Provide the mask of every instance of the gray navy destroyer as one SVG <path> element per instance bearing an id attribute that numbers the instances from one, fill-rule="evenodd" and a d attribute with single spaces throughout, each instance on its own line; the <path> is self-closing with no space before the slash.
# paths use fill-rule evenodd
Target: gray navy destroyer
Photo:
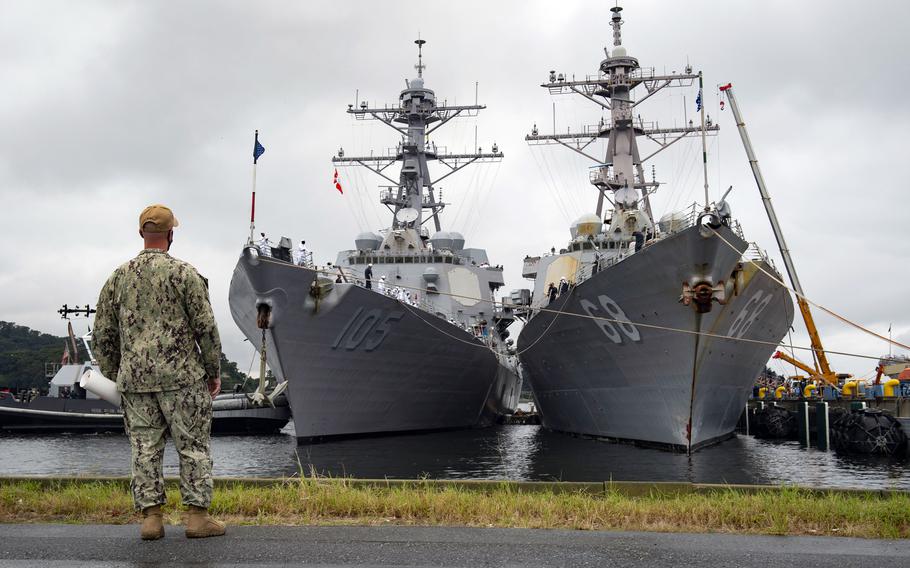
<path id="1" fill-rule="evenodd" d="M 514 351 L 506 329 L 515 318 L 493 296 L 503 284 L 501 267 L 491 265 L 483 248 L 465 248 L 465 239 L 460 233 L 441 230 L 440 214 L 445 205 L 433 184 L 471 164 L 498 161 L 503 155 L 494 143 L 491 152 L 447 153 L 426 137 L 456 117 L 475 116 L 484 106 L 438 104 L 435 93 L 423 84 L 422 40 L 418 40 L 417 77 L 408 81 L 396 104 L 374 109 L 364 101 L 347 107 L 355 119 L 375 119 L 394 129 L 401 138 L 396 147 L 377 155 L 347 157 L 342 149 L 332 159 L 337 168 L 346 165 L 364 166 L 391 184 L 380 191 L 380 201 L 393 213 L 391 225 L 378 233 L 368 232 L 357 235 L 354 249 L 339 252 L 335 264 L 317 268 L 303 250 L 296 259 L 290 239 L 282 238 L 278 247 L 256 247 L 251 238 L 236 266 L 230 288 L 230 309 L 237 325 L 255 346 L 262 345 L 265 359 L 280 381 L 285 381 L 298 441 L 307 442 L 330 438 L 488 426 L 516 408 L 521 388 Z M 443 165 L 445 173 L 433 181 L 428 165 L 431 161 Z M 398 180 L 387 175 L 387 167 L 401 163 Z"/>
<path id="2" fill-rule="evenodd" d="M 724 197 L 714 204 L 708 198 L 707 170 L 705 165 L 705 203 L 654 220 L 649 197 L 659 186 L 653 175 L 647 180 L 643 166 L 650 159 L 684 137 L 701 137 L 704 154 L 705 138 L 719 129 L 705 117 L 699 89 L 700 123 L 666 127 L 642 120 L 639 105 L 664 88 L 702 86 L 701 74 L 688 67 L 681 73 L 661 73 L 640 66 L 637 59 L 629 55 L 621 40 L 621 7 L 612 10 L 613 47 L 608 49 L 597 74 L 579 80 L 553 71 L 544 86 L 552 94 L 576 94 L 599 106 L 609 117 L 578 132 L 543 134 L 535 127 L 526 138 L 530 144 L 560 144 L 588 157 L 596 164 L 589 177 L 598 194 L 596 212 L 581 217 L 570 227 L 571 239 L 565 249 L 525 259 L 523 276 L 534 280 L 534 290 L 512 293 L 525 324 L 518 340 L 518 354 L 540 410 L 543 426 L 554 430 L 689 451 L 731 436 L 757 376 L 792 323 L 794 305 L 785 289 L 756 267 L 778 274 L 764 252 L 747 242 Z M 606 157 L 590 155 L 589 146 L 598 141 L 606 141 Z M 656 147 L 643 157 L 637 140 L 644 137 Z M 643 91 L 636 101 L 634 91 Z"/>

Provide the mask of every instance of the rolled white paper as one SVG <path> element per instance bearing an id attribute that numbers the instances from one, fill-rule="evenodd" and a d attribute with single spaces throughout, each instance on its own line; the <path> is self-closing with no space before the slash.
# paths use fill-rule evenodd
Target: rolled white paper
<path id="1" fill-rule="evenodd" d="M 79 383 L 82 388 L 93 393 L 102 399 L 117 406 L 121 406 L 121 396 L 116 386 L 116 383 L 105 377 L 99 372 L 89 369 L 81 376 Z"/>

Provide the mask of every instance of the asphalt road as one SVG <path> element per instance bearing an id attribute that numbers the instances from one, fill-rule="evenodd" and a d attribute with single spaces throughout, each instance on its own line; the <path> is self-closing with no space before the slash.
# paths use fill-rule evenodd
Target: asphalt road
<path id="1" fill-rule="evenodd" d="M 547 566 L 648 567 L 724 566 L 808 568 L 817 566 L 870 567 L 910 566 L 910 541 L 881 541 L 847 538 L 719 535 L 427 527 L 230 527 L 226 537 L 197 540 L 184 539 L 181 527 L 169 526 L 165 540 L 143 543 L 138 537 L 138 526 L 82 525 L 0 525 L 0 567 L 92 567 L 221 566 L 265 567 L 291 565 L 338 567 L 442 566 L 447 567 L 510 566 L 526 568 Z"/>

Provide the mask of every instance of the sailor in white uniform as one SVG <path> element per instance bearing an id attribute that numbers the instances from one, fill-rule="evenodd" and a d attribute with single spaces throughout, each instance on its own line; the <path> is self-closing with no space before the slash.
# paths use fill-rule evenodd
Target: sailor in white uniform
<path id="1" fill-rule="evenodd" d="M 261 238 L 258 242 L 258 248 L 261 256 L 268 257 L 272 256 L 271 248 L 271 244 L 265 234 L 266 233 L 261 233 Z"/>
<path id="2" fill-rule="evenodd" d="M 305 241 L 301 241 L 300 245 L 298 245 L 297 256 L 297 260 L 296 264 L 299 266 L 307 266 L 308 260 L 308 252 L 305 246 Z"/>

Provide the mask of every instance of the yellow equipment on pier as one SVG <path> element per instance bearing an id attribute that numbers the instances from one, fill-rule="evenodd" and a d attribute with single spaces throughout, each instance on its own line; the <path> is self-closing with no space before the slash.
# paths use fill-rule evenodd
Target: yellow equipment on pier
<path id="1" fill-rule="evenodd" d="M 773 356 L 789 362 L 808 373 L 813 380 L 822 380 L 837 388 L 839 379 L 849 379 L 850 375 L 837 374 L 832 371 L 825 352 L 801 284 L 798 278 L 794 264 L 777 218 L 756 157 L 754 152 L 731 83 L 720 88 L 727 96 L 751 168 L 784 263 L 800 311 L 806 326 L 810 338 L 813 355 L 813 367 L 801 362 L 794 357 L 779 351 Z"/>

